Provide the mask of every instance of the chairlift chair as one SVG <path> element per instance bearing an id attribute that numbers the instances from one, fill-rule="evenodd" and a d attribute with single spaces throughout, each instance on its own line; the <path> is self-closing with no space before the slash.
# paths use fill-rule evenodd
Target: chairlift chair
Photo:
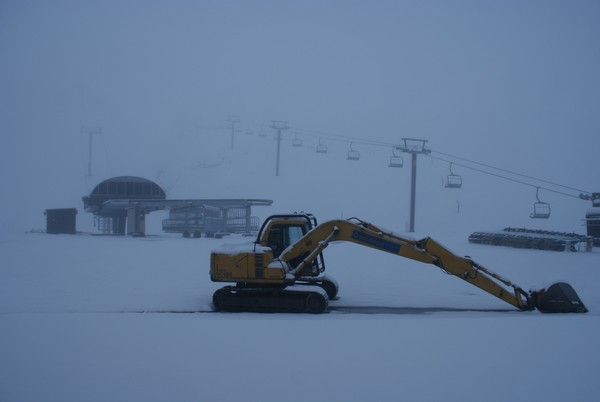
<path id="1" fill-rule="evenodd" d="M 536 195 L 537 201 L 533 205 L 533 211 L 530 215 L 530 218 L 535 219 L 548 219 L 551 213 L 550 204 L 545 202 L 542 202 L 539 198 L 539 186 L 536 191 Z"/>
<path id="2" fill-rule="evenodd" d="M 302 147 L 303 143 L 301 139 L 295 136 L 295 137 L 292 143 L 292 146 L 297 147 Z"/>
<path id="3" fill-rule="evenodd" d="M 350 145 L 350 149 L 348 152 L 347 159 L 350 160 L 358 160 L 360 159 L 360 155 L 359 151 L 353 149 L 352 146 L 352 142 Z"/>
<path id="4" fill-rule="evenodd" d="M 396 149 L 397 151 L 398 147 L 393 147 L 392 150 L 392 155 L 390 158 L 389 167 L 393 167 L 402 168 L 403 166 L 403 159 L 401 155 L 396 154 Z"/>
<path id="5" fill-rule="evenodd" d="M 328 151 L 327 145 L 321 143 L 321 140 L 319 140 L 319 144 L 317 145 L 316 150 L 317 153 L 326 154 Z"/>
<path id="6" fill-rule="evenodd" d="M 445 186 L 447 188 L 461 188 L 462 186 L 462 179 L 460 175 L 454 175 L 452 174 L 447 176 L 447 178 Z"/>
<path id="7" fill-rule="evenodd" d="M 461 188 L 462 186 L 462 177 L 459 175 L 453 173 L 452 168 L 452 163 L 450 163 L 450 173 L 447 177 L 447 179 L 445 185 L 446 188 Z"/>

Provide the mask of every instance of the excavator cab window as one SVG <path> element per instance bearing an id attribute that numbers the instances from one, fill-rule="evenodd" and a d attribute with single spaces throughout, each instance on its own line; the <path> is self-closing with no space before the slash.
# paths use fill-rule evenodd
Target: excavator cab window
<path id="1" fill-rule="evenodd" d="M 273 250 L 273 254 L 275 258 L 279 256 L 284 249 L 282 233 L 281 229 L 277 228 L 271 228 L 268 234 L 267 245 L 269 247 Z"/>
<path id="2" fill-rule="evenodd" d="M 307 231 L 305 225 L 295 224 L 274 224 L 270 227 L 268 235 L 267 244 L 271 249 L 272 247 L 274 257 L 277 258 L 289 245 L 294 243 L 304 236 Z"/>
<path id="3" fill-rule="evenodd" d="M 304 236 L 305 232 L 303 227 L 299 226 L 289 226 L 288 229 L 288 238 L 285 240 L 288 240 L 288 245 L 296 242 Z"/>

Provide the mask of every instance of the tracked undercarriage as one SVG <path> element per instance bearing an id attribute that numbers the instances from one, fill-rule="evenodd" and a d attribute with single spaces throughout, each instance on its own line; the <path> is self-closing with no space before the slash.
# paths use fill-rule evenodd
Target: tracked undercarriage
<path id="1" fill-rule="evenodd" d="M 216 291 L 213 295 L 213 302 L 215 309 L 222 311 L 243 312 L 241 311 L 260 312 L 314 313 L 316 314 L 324 312 L 327 308 L 329 303 L 329 299 L 326 292 L 319 288 L 313 288 L 309 290 L 304 290 L 299 287 L 291 287 L 284 289 L 274 289 L 252 288 L 233 286 L 226 286 Z"/>
<path id="2" fill-rule="evenodd" d="M 213 295 L 213 305 L 216 310 L 238 312 L 244 311 L 259 312 L 283 312 L 306 313 L 321 313 L 326 311 L 330 300 L 336 298 L 338 291 L 338 286 L 333 278 L 325 276 L 317 277 L 298 278 L 294 283 L 287 286 L 274 287 L 270 286 L 261 286 L 245 283 L 239 283 L 234 286 L 228 286 L 218 289 Z"/>

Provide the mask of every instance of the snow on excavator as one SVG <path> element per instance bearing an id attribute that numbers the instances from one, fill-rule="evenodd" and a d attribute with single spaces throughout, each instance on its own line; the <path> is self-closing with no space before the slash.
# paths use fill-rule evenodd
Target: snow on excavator
<path id="1" fill-rule="evenodd" d="M 322 252 L 332 241 L 347 241 L 433 265 L 505 301 L 520 310 L 538 310 L 545 313 L 584 313 L 588 311 L 573 288 L 565 283 L 556 283 L 545 289 L 527 292 L 467 257 L 457 256 L 429 237 L 416 241 L 381 229 L 360 219 L 334 220 L 319 224 L 312 214 L 273 215 L 265 220 L 253 245 L 244 248 L 224 247 L 211 253 L 210 279 L 215 282 L 230 282 L 235 284 L 218 289 L 213 296 L 213 303 L 216 310 L 227 311 L 292 312 L 321 313 L 326 311 L 330 299 L 336 298 L 338 286 L 334 279 L 324 274 L 325 266 Z"/>

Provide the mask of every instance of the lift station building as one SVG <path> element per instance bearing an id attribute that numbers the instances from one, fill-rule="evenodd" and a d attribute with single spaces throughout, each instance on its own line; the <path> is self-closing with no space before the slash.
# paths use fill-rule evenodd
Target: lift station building
<path id="1" fill-rule="evenodd" d="M 251 215 L 251 206 L 270 206 L 273 200 L 253 199 L 187 199 L 167 200 L 165 191 L 158 185 L 150 180 L 133 176 L 120 176 L 103 181 L 94 188 L 89 196 L 83 197 L 84 208 L 86 212 L 93 213 L 98 230 L 103 234 L 143 236 L 145 232 L 145 216 L 151 212 L 168 209 L 170 217 L 162 221 L 163 231 L 174 233 L 182 233 L 185 237 L 218 236 L 223 234 L 238 233 L 248 234 L 258 230 L 259 219 Z"/>

